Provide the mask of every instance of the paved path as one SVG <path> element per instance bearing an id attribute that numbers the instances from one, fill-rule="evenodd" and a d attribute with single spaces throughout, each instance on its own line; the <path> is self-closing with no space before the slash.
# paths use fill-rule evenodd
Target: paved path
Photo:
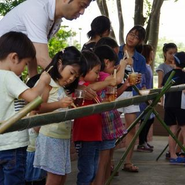
<path id="1" fill-rule="evenodd" d="M 151 143 L 155 147 L 153 153 L 147 153 L 139 152 L 135 151 L 134 154 L 133 159 L 133 163 L 139 167 L 139 173 L 137 173 L 123 172 L 120 168 L 119 172 L 119 176 L 114 178 L 111 184 L 112 185 L 135 185 L 133 184 L 140 185 L 184 185 L 185 183 L 185 166 L 183 165 L 175 165 L 169 164 L 169 162 L 165 160 L 165 154 L 161 156 L 161 158 L 156 163 L 156 159 L 161 152 L 163 150 L 167 143 L 167 137 L 155 137 L 157 136 L 153 137 L 153 141 Z M 75 185 L 76 183 L 76 173 L 77 175 L 76 161 L 72 161 L 72 173 L 68 176 L 67 181 L 65 185 Z M 115 165 L 119 160 L 123 154 L 124 149 L 118 149 L 119 150 L 116 150 L 114 155 Z"/>

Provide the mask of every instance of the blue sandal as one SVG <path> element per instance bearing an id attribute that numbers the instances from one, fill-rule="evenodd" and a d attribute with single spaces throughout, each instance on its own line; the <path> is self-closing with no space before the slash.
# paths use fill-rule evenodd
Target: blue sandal
<path id="1" fill-rule="evenodd" d="M 183 157 L 179 157 L 175 158 L 170 158 L 170 163 L 174 164 L 175 163 L 185 163 L 185 158 Z"/>

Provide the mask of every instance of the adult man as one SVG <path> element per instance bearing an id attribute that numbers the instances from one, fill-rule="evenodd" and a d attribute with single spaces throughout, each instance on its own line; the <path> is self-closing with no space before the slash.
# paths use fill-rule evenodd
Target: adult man
<path id="1" fill-rule="evenodd" d="M 25 33 L 33 43 L 36 49 L 36 61 L 31 62 L 28 68 L 30 77 L 37 73 L 37 64 L 43 68 L 44 68 L 49 64 L 51 60 L 49 56 L 48 47 L 48 40 L 60 29 L 61 18 L 65 18 L 69 20 L 75 19 L 84 13 L 85 10 L 89 5 L 92 0 L 27 0 L 13 9 L 8 13 L 5 16 L 0 22 L 0 36 L 7 32 L 12 31 L 16 31 Z"/>

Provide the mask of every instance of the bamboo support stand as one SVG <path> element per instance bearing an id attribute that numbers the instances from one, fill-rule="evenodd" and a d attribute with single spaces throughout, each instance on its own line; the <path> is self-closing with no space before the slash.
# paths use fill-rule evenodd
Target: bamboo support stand
<path id="1" fill-rule="evenodd" d="M 172 79 L 175 73 L 174 70 L 169 77 L 165 85 L 162 89 L 158 96 L 157 96 L 151 104 L 148 102 L 145 103 L 150 104 L 148 106 L 138 117 L 130 126 L 127 131 L 127 133 L 122 136 L 116 143 L 117 145 L 127 134 L 141 119 L 144 115 L 146 115 L 138 130 L 132 140 L 130 144 L 124 153 L 122 157 L 117 165 L 111 175 L 106 182 L 105 185 L 109 185 L 117 171 L 118 171 L 120 167 L 123 163 L 126 157 L 130 150 L 133 146 L 134 145 L 136 140 L 146 123 L 152 112 L 154 113 L 156 117 L 162 125 L 176 142 L 185 153 L 185 149 L 182 144 L 171 131 L 165 123 L 160 117 L 158 113 L 154 108 L 156 106 L 160 99 L 169 89 L 174 83 L 175 81 Z M 139 91 L 135 85 L 134 88 L 135 89 L 138 94 L 139 92 Z"/>

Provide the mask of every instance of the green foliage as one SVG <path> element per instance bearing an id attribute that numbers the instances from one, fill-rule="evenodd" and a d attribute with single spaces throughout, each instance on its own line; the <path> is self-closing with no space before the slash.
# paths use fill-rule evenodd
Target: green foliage
<path id="1" fill-rule="evenodd" d="M 67 26 L 61 26 L 60 30 L 57 33 L 53 38 L 51 38 L 48 45 L 49 45 L 49 54 L 51 58 L 58 52 L 65 48 L 65 47 L 69 46 L 70 40 L 71 38 L 76 36 L 76 33 L 71 30 L 67 30 Z M 79 49 L 79 44 L 77 43 L 73 44 Z"/>
<path id="2" fill-rule="evenodd" d="M 152 5 L 150 0 L 144 0 L 144 16 L 146 19 L 145 24 L 148 24 L 148 21 L 151 13 Z"/>
<path id="3" fill-rule="evenodd" d="M 3 16 L 16 6 L 26 0 L 12 0 L 14 1 L 10 0 L 5 0 L 2 2 L 0 2 L 0 15 Z"/>

